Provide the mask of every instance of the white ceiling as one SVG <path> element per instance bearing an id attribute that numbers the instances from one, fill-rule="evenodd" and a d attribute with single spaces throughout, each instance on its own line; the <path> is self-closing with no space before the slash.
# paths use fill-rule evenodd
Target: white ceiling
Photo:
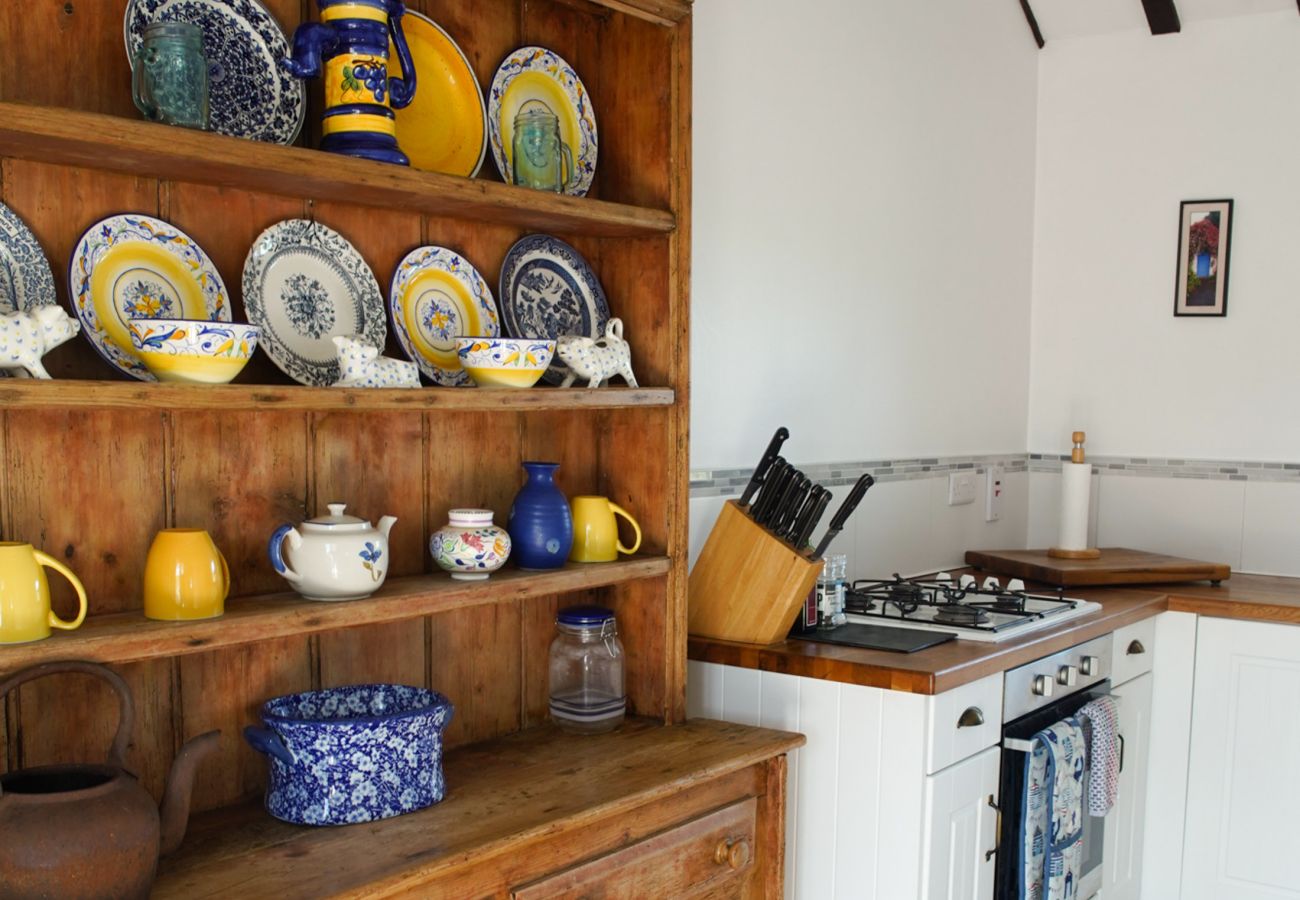
<path id="1" fill-rule="evenodd" d="M 1093 35 L 1115 33 L 1148 28 L 1141 0 L 1029 0 L 1045 41 Z M 1300 15 L 1295 0 L 1175 0 L 1176 9 L 1184 26 L 1204 20 L 1289 10 Z"/>

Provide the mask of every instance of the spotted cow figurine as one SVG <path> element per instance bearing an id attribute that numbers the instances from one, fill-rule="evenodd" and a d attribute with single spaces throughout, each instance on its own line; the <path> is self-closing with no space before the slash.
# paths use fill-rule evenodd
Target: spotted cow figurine
<path id="1" fill-rule="evenodd" d="M 379 356 L 377 349 L 361 341 L 342 336 L 336 336 L 332 339 L 337 349 L 340 377 L 334 386 L 361 388 L 416 388 L 420 386 L 418 369 L 416 363 Z"/>
<path id="2" fill-rule="evenodd" d="M 620 318 L 612 318 L 606 325 L 604 337 L 597 339 L 575 335 L 563 335 L 558 338 L 556 354 L 569 370 L 560 387 L 569 387 L 579 378 L 587 379 L 589 388 L 599 387 L 615 375 L 621 376 L 630 387 L 638 387 L 630 362 L 630 346 L 623 339 L 623 326 Z"/>
<path id="3" fill-rule="evenodd" d="M 27 310 L 0 314 L 0 369 L 16 370 L 19 377 L 52 378 L 40 361 L 43 355 L 80 333 L 80 322 L 56 305 L 40 305 Z"/>

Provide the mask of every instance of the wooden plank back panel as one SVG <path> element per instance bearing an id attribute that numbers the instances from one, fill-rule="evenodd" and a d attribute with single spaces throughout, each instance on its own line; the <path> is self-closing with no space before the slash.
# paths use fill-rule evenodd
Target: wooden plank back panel
<path id="1" fill-rule="evenodd" d="M 462 413 L 428 413 L 424 418 L 427 434 L 425 464 L 427 468 L 427 530 L 430 534 L 448 522 L 448 513 L 451 508 L 481 508 L 494 510 L 494 523 L 505 528 L 511 503 L 522 482 L 521 468 L 520 416 L 516 414 L 479 415 Z M 436 570 L 430 558 L 429 571 Z"/>
<path id="2" fill-rule="evenodd" d="M 424 619 L 414 619 L 408 621 L 346 629 L 322 633 L 318 639 L 320 662 L 320 687 L 367 683 L 393 683 L 426 687 L 428 662 L 426 658 L 426 628 Z"/>
<path id="3" fill-rule="evenodd" d="M 260 706 L 270 698 L 313 688 L 310 638 L 297 636 L 176 659 L 179 673 L 175 713 L 182 742 L 213 729 L 221 730 L 220 750 L 199 767 L 194 789 L 193 805 L 196 811 L 218 808 L 261 795 L 266 785 L 266 759 L 248 746 L 241 733 L 245 726 L 258 723 Z"/>
<path id="4" fill-rule="evenodd" d="M 512 603 L 500 603 L 445 612 L 429 618 L 429 686 L 450 699 L 454 707 L 453 719 L 445 734 L 446 746 L 452 747 L 514 732 L 520 728 L 521 680 L 519 665 L 520 621 L 518 608 Z"/>
<path id="5" fill-rule="evenodd" d="M 634 582 L 602 590 L 602 604 L 612 609 L 615 614 L 625 654 L 625 681 L 629 704 L 628 714 L 664 718 L 667 686 L 666 670 L 666 627 L 664 618 L 667 599 L 666 582 L 663 578 Z"/>
<path id="6" fill-rule="evenodd" d="M 667 295 L 671 279 L 669 238 L 590 241 L 600 262 L 596 272 L 607 297 L 612 317 L 622 319 L 625 339 L 631 346 L 633 372 L 640 385 L 672 385 L 678 388 L 677 367 L 679 348 L 676 341 L 675 321 Z M 624 379 L 616 376 L 611 383 L 622 387 Z"/>
<path id="7" fill-rule="evenodd" d="M 311 458 L 308 449 L 307 414 L 268 412 L 215 414 L 183 411 L 173 415 L 172 462 L 172 522 L 178 527 L 206 528 L 228 561 L 232 582 L 231 596 L 263 593 L 285 589 L 286 583 L 271 567 L 266 550 L 270 534 L 283 522 L 297 524 L 317 512 L 308 508 Z"/>
<path id="8" fill-rule="evenodd" d="M 673 477 L 674 449 L 670 443 L 671 408 L 664 408 L 633 415 L 628 410 L 611 410 L 604 415 L 605 426 L 602 430 L 605 452 L 601 454 L 600 492 L 632 514 L 641 527 L 643 541 L 638 553 L 664 554 L 667 548 L 672 520 L 664 500 L 670 490 Z M 618 519 L 621 538 L 626 542 L 633 539 L 633 533 Z"/>

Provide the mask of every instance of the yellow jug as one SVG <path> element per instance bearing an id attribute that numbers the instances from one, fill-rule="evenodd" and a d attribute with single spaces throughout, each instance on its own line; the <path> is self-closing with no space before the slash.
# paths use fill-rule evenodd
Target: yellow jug
<path id="1" fill-rule="evenodd" d="M 71 630 L 81 626 L 87 612 L 87 598 L 83 585 L 69 569 L 52 557 L 24 542 L 0 542 L 0 644 L 25 643 L 50 637 L 51 627 Z M 49 567 L 59 572 L 70 581 L 79 598 L 79 612 L 71 623 L 61 619 L 52 611 L 48 583 L 42 567 Z"/>
<path id="2" fill-rule="evenodd" d="M 632 555 L 641 545 L 641 529 L 636 520 L 625 510 L 602 496 L 574 496 L 571 501 L 574 538 L 569 558 L 576 562 L 607 562 L 616 560 L 618 553 Z M 635 542 L 629 549 L 619 541 L 615 514 L 626 519 L 635 531 Z"/>
<path id="3" fill-rule="evenodd" d="M 230 577 L 226 561 L 205 530 L 191 528 L 173 528 L 160 531 L 152 543 L 146 561 L 144 575 L 144 613 L 147 618 L 168 621 L 203 619 L 221 616 L 224 612 L 224 602 L 229 593 Z"/>

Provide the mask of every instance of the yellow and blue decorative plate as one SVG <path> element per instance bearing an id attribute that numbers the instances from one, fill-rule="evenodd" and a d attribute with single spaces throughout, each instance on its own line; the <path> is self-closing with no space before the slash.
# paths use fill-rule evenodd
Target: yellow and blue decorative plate
<path id="1" fill-rule="evenodd" d="M 409 9 L 401 21 L 416 73 L 417 91 L 409 106 L 395 111 L 398 144 L 409 158 L 412 168 L 466 177 L 476 176 L 487 153 L 487 112 L 481 90 L 468 58 L 447 32 L 426 16 Z M 395 47 L 390 43 L 389 74 L 400 77 L 400 68 Z"/>
<path id="2" fill-rule="evenodd" d="M 525 109 L 544 108 L 558 117 L 561 141 L 572 151 L 576 175 L 573 186 L 565 192 L 575 196 L 586 196 L 593 179 L 597 160 L 598 138 L 594 109 L 583 83 L 570 65 L 553 51 L 538 46 L 528 46 L 513 51 L 498 67 L 491 86 L 488 115 L 491 142 L 496 166 L 506 183 L 513 183 L 512 153 L 513 127 L 516 116 Z"/>
<path id="3" fill-rule="evenodd" d="M 398 340 L 404 352 L 434 384 L 445 386 L 469 386 L 470 380 L 458 357 L 457 337 L 497 337 L 500 333 L 500 323 L 492 293 L 476 268 L 454 251 L 434 245 L 415 249 L 403 259 L 394 273 L 389 296 L 389 309 Z"/>
<path id="4" fill-rule="evenodd" d="M 144 215 L 128 214 L 109 217 L 92 225 L 79 240 L 69 261 L 69 291 L 74 310 L 81 322 L 83 332 L 103 358 L 120 371 L 144 381 L 156 381 L 139 358 L 129 334 L 130 321 L 140 318 L 171 318 L 230 322 L 231 310 L 226 287 L 211 260 L 190 236 L 164 221 Z"/>

